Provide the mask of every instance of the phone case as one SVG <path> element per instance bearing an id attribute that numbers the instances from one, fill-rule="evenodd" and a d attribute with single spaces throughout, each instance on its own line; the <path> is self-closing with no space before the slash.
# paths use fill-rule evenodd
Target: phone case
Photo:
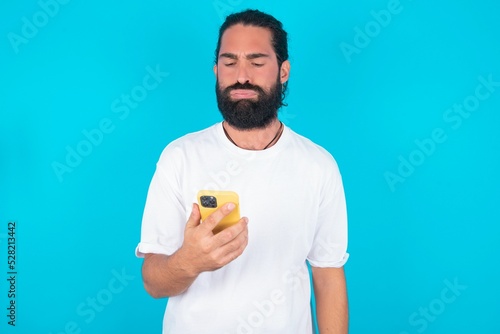
<path id="1" fill-rule="evenodd" d="M 213 230 L 213 233 L 216 234 L 226 228 L 235 224 L 240 220 L 239 199 L 238 194 L 232 191 L 202 190 L 198 192 L 197 197 L 198 202 L 202 219 L 202 221 L 206 219 L 210 214 L 217 210 L 226 203 L 231 202 L 235 204 L 236 206 L 231 213 L 223 218 L 219 223 Z M 216 198 L 214 203 L 213 198 Z M 202 199 L 203 195 L 206 197 Z"/>

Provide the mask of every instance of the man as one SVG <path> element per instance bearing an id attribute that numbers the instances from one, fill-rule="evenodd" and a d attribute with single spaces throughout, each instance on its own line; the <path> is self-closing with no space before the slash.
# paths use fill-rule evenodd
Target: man
<path id="1" fill-rule="evenodd" d="M 282 104 L 290 71 L 287 46 L 287 34 L 275 18 L 259 11 L 249 10 L 228 16 L 220 29 L 214 68 L 217 100 L 224 121 L 199 132 L 189 134 L 169 144 L 162 153 L 150 186 L 144 213 L 141 238 L 135 254 L 144 258 L 143 277 L 145 288 L 155 298 L 170 297 L 164 316 L 163 333 L 185 334 L 267 333 L 313 333 L 310 303 L 311 291 L 307 263 L 311 264 L 319 328 L 321 333 L 347 333 L 348 313 L 346 286 L 343 266 L 347 260 L 347 219 L 342 181 L 335 161 L 328 152 L 285 126 L 278 120 L 277 113 Z M 222 218 L 234 209 L 234 203 L 227 203 L 202 222 L 196 196 L 198 189 L 234 190 L 239 195 L 242 218 L 234 225 L 216 234 L 211 231 Z"/>

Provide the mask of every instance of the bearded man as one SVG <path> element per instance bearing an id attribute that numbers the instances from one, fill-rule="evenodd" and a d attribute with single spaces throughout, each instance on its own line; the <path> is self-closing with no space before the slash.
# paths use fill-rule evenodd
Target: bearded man
<path id="1" fill-rule="evenodd" d="M 347 260 L 347 217 L 343 185 L 336 162 L 326 150 L 293 131 L 278 119 L 278 110 L 282 107 L 290 72 L 287 37 L 280 20 L 257 10 L 247 10 L 227 17 L 220 29 L 214 64 L 217 103 L 224 120 L 204 130 L 186 135 L 170 143 L 161 155 L 149 189 L 142 224 L 141 239 L 136 249 L 136 256 L 144 258 L 142 273 L 145 289 L 154 298 L 169 297 L 163 321 L 163 333 L 186 334 L 264 333 L 313 334 L 311 294 L 314 290 L 318 325 L 321 333 L 348 333 L 348 308 L 344 266 Z M 235 224 L 217 233 L 212 232 L 216 225 L 235 208 L 237 203 L 226 203 L 202 221 L 197 200 L 197 192 L 204 189 L 231 190 L 239 195 L 242 218 Z M 312 287 L 310 282 L 309 267 L 312 275 Z"/>

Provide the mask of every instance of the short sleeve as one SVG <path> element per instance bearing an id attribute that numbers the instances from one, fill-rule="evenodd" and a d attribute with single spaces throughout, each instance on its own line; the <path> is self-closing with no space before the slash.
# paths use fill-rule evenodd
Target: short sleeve
<path id="1" fill-rule="evenodd" d="M 156 170 L 154 174 L 149 187 L 142 220 L 141 233 L 141 239 L 135 251 L 137 257 L 144 257 L 144 254 L 151 253 L 170 255 L 176 251 L 182 244 L 184 228 L 186 223 L 186 210 L 182 203 L 179 188 L 179 180 L 178 165 L 180 157 L 176 155 L 176 150 L 167 146 L 157 163 Z"/>
<path id="2" fill-rule="evenodd" d="M 349 256 L 347 252 L 347 212 L 344 191 L 341 176 L 335 161 L 323 184 L 314 238 L 313 245 L 308 255 L 308 260 L 311 265 L 315 267 L 333 267 L 337 268 L 341 267 L 346 263 Z"/>

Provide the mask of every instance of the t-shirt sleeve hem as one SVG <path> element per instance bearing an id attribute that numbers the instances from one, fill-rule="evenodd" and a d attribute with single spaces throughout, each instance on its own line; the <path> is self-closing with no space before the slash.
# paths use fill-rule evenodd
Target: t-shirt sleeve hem
<path id="1" fill-rule="evenodd" d="M 144 258 L 145 254 L 151 253 L 158 254 L 162 254 L 169 255 L 173 254 L 176 250 L 177 249 L 156 244 L 151 244 L 142 242 L 140 243 L 139 243 L 135 250 L 135 253 L 136 257 L 140 258 Z"/>
<path id="2" fill-rule="evenodd" d="M 345 253 L 341 260 L 337 261 L 317 261 L 310 259 L 308 259 L 308 263 L 309 262 L 311 266 L 321 268 L 340 268 L 344 266 L 347 261 L 349 257 L 349 253 Z"/>

